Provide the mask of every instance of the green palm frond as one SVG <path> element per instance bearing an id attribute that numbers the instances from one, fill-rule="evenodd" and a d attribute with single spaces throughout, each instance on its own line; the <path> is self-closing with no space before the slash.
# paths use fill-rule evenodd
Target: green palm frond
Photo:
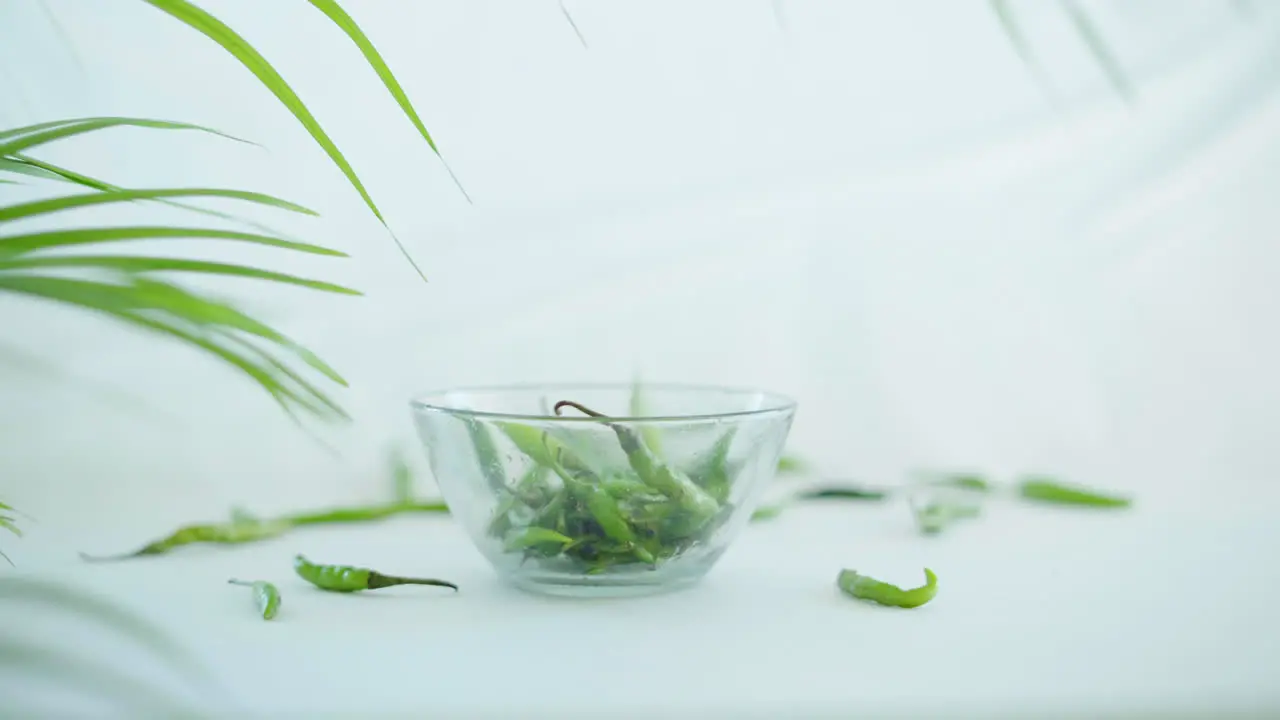
<path id="1" fill-rule="evenodd" d="M 123 192 L 129 189 L 50 163 L 22 153 L 18 153 L 8 158 L 0 158 L 0 172 L 7 171 L 39 177 L 43 179 L 66 182 L 97 190 Z M 272 227 L 229 213 L 171 200 L 165 197 L 144 198 L 151 201 L 252 227 L 277 236 L 283 235 Z"/>
<path id="2" fill-rule="evenodd" d="M 190 124 L 148 119 L 110 117 L 53 121 L 0 132 L 0 171 L 71 182 L 94 191 L 0 206 L 0 292 L 20 295 L 90 311 L 195 348 L 241 372 L 265 390 L 296 422 L 302 414 L 325 420 L 350 420 L 349 415 L 320 388 L 291 367 L 285 360 L 298 360 L 333 383 L 346 387 L 346 380 L 315 354 L 278 331 L 223 302 L 154 277 L 158 274 L 226 276 L 347 295 L 360 295 L 359 291 L 338 284 L 241 264 L 141 254 L 91 254 L 74 252 L 79 249 L 103 250 L 127 241 L 196 239 L 244 243 L 322 256 L 347 257 L 344 252 L 317 245 L 285 239 L 276 234 L 199 227 L 145 226 L 70 227 L 24 232 L 9 229 L 21 221 L 49 218 L 91 207 L 144 201 L 161 202 L 200 198 L 228 200 L 313 216 L 314 210 L 264 193 L 218 188 L 126 189 L 23 155 L 25 150 L 68 137 L 124 126 L 163 129 L 194 129 L 223 135 L 218 131 Z M 58 276 L 66 271 L 104 275 L 105 279 Z"/>
<path id="3" fill-rule="evenodd" d="M 1133 102 L 1136 94 L 1133 86 L 1094 20 L 1076 0 L 1060 0 L 1061 6 L 1081 38 L 1115 90 L 1127 102 Z M 1052 97 L 1055 93 L 1047 75 L 1035 56 L 1030 42 L 1022 28 L 1013 9 L 1011 0 L 989 0 L 989 5 L 1018 56 Z"/>
<path id="4" fill-rule="evenodd" d="M 253 145 L 257 144 L 210 128 L 188 123 L 129 117 L 93 117 L 44 123 L 0 132 L 0 157 L 12 156 L 37 146 L 78 135 L 116 127 L 130 127 L 173 130 L 194 130 L 220 136 L 238 142 Z"/>
<path id="5" fill-rule="evenodd" d="M 197 686 L 212 687 L 207 670 L 162 631 L 142 617 L 111 602 L 89 593 L 46 580 L 18 577 L 0 578 L 0 602 L 23 603 L 66 612 L 79 618 L 91 620 L 111 629 L 163 660 Z M 109 699 L 134 712 L 154 713 L 161 712 L 167 717 L 191 716 L 191 709 L 181 702 L 145 683 L 104 664 L 91 662 L 69 654 L 56 652 L 42 644 L 9 635 L 0 635 L 0 667 L 9 675 L 25 674 L 61 680 Z M 4 699 L 6 711 L 19 711 L 13 705 L 23 699 L 8 694 Z"/>
<path id="6" fill-rule="evenodd" d="M 350 419 L 343 409 L 323 392 L 303 379 L 272 354 L 242 336 L 249 335 L 268 341 L 292 353 L 336 383 L 346 386 L 345 380 L 310 351 L 273 329 L 245 315 L 229 305 L 205 298 L 168 283 L 130 275 L 123 283 L 109 283 L 79 279 L 8 273 L 0 260 L 0 291 L 21 294 L 96 312 L 134 326 L 170 337 L 202 350 L 246 374 L 271 395 L 291 417 L 297 418 L 295 410 L 300 409 L 321 419 Z M 231 349 L 228 345 L 238 346 L 248 351 L 248 356 Z"/>
<path id="7" fill-rule="evenodd" d="M 384 216 L 348 161 L 318 121 L 283 77 L 249 42 L 220 20 L 187 0 L 142 0 L 186 24 L 220 45 L 258 78 L 297 119 L 346 177 L 378 220 L 386 227 L 396 245 L 424 282 L 425 276 L 405 247 L 390 229 Z"/>
<path id="8" fill-rule="evenodd" d="M 1090 50 L 1101 68 L 1116 91 L 1127 102 L 1132 102 L 1135 97 L 1135 92 L 1118 60 L 1090 15 L 1074 0 L 1061 0 L 1062 6 L 1075 27 L 1077 32 Z"/>
<path id="9" fill-rule="evenodd" d="M 55 198 L 6 207 L 0 207 L 0 222 L 103 204 L 130 202 L 141 200 L 172 197 L 214 197 L 235 199 L 269 206 L 314 216 L 319 214 L 303 206 L 262 193 L 236 190 L 204 188 L 183 188 L 179 189 L 154 189 L 118 190 Z"/>
<path id="10" fill-rule="evenodd" d="M 446 161 L 417 113 L 408 97 L 381 55 L 371 41 L 354 20 L 335 0 L 309 0 L 309 2 L 329 18 L 353 41 L 406 116 L 412 123 L 431 149 L 440 159 L 446 171 L 468 202 L 472 202 L 470 197 Z"/>

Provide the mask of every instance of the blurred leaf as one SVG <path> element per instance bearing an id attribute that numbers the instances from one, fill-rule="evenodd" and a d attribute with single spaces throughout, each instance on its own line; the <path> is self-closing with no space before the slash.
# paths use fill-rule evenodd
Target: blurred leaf
<path id="1" fill-rule="evenodd" d="M 208 673 L 193 657 L 161 630 L 141 616 L 118 605 L 85 592 L 46 580 L 18 577 L 0 578 L 0 600 L 26 602 L 64 610 L 86 619 L 93 620 L 140 644 L 167 661 L 190 679 L 202 682 L 210 681 Z"/>
<path id="2" fill-rule="evenodd" d="M 1133 102 L 1135 93 L 1120 64 L 1091 17 L 1075 0 L 1060 0 L 1064 9 L 1115 89 L 1127 102 Z"/>
<path id="3" fill-rule="evenodd" d="M 23 532 L 17 527 L 12 518 L 5 516 L 0 516 L 0 527 L 8 530 L 16 536 L 21 537 Z"/>
<path id="4" fill-rule="evenodd" d="M 378 51 L 349 14 L 334 0 L 310 0 L 308 1 L 333 21 L 356 45 L 384 85 L 423 138 L 440 159 L 446 170 L 455 184 L 469 203 L 471 199 L 443 157 L 424 125 L 406 94 Z"/>
<path id="5" fill-rule="evenodd" d="M 269 62 L 241 36 L 220 20 L 187 0 L 142 0 L 181 21 L 220 45 L 258 78 L 297 119 L 343 173 L 379 221 L 390 231 L 385 219 L 351 166 L 328 135 L 291 87 Z M 390 233 L 401 252 L 425 282 L 425 276 L 396 236 Z"/>
<path id="6" fill-rule="evenodd" d="M 161 712 L 163 717 L 199 717 L 188 706 L 145 683 L 118 672 L 109 665 L 98 664 L 64 653 L 55 652 L 41 645 L 0 634 L 0 668 L 5 668 L 6 674 L 42 675 L 58 679 L 111 698 L 121 705 L 146 714 Z M 7 694 L 4 703 L 11 710 L 17 698 Z"/>
<path id="7" fill-rule="evenodd" d="M 1036 57 L 1026 36 L 1023 32 L 1020 24 L 1017 20 L 1009 0 L 990 0 L 990 5 L 1015 51 L 1021 60 L 1052 100 L 1057 104 L 1057 93 L 1048 76 Z"/>
<path id="8" fill-rule="evenodd" d="M 588 43 L 578 27 L 571 14 L 564 2 L 564 0 L 559 0 L 559 6 L 563 15 L 567 21 L 584 48 L 588 48 Z"/>

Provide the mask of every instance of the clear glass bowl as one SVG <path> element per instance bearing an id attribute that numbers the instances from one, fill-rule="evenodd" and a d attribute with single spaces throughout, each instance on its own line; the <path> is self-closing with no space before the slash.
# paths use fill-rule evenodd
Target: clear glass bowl
<path id="1" fill-rule="evenodd" d="M 709 570 L 748 521 L 773 475 L 789 432 L 796 405 L 787 397 L 755 390 L 666 384 L 620 385 L 553 385 L 462 388 L 419 395 L 410 402 L 414 420 L 441 492 L 452 513 L 502 578 L 525 590 L 547 594 L 580 596 L 648 594 L 694 584 Z"/>

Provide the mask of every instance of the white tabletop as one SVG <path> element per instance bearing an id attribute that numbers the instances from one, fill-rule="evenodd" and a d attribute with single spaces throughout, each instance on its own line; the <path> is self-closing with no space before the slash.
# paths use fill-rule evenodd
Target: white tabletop
<path id="1" fill-rule="evenodd" d="M 459 529 L 445 517 L 398 518 L 375 526 L 314 529 L 240 548 L 188 548 L 166 556 L 109 565 L 83 565 L 71 552 L 74 542 L 91 543 L 93 532 L 43 545 L 38 572 L 121 601 L 169 631 L 206 666 L 221 689 L 186 696 L 208 712 L 258 716 L 614 717 L 1119 716 L 1233 716 L 1235 712 L 1280 713 L 1280 637 L 1272 607 L 1280 576 L 1264 559 L 1280 538 L 1271 510 L 1157 501 L 1119 512 L 1058 509 L 996 503 L 982 517 L 934 538 L 916 535 L 902 503 L 797 506 L 773 521 L 751 525 L 699 586 L 685 591 L 636 599 L 574 600 L 534 597 L 502 585 Z M 459 583 L 460 593 L 413 586 L 345 596 L 318 591 L 292 574 L 289 560 L 298 551 L 320 561 L 372 565 L 386 572 L 427 574 Z M 834 588 L 836 571 L 846 566 L 904 586 L 918 585 L 926 565 L 938 573 L 940 590 L 934 602 L 913 611 L 851 601 Z M 158 686 L 181 690 L 181 679 L 113 637 L 84 630 L 67 639 L 79 654 L 132 658 L 126 670 Z M 224 585 L 232 577 L 273 580 L 284 595 L 281 611 L 271 623 L 256 617 L 247 589 Z"/>

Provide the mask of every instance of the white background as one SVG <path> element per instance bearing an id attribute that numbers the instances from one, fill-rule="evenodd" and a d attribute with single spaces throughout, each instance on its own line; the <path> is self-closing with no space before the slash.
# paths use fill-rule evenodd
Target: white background
<path id="1" fill-rule="evenodd" d="M 226 636 L 208 616 L 238 612 L 205 583 L 256 557 L 266 573 L 292 543 L 157 565 L 84 570 L 73 551 L 133 545 L 177 523 L 220 518 L 232 504 L 264 512 L 383 498 L 387 450 L 415 447 L 405 401 L 412 392 L 460 384 L 647 379 L 763 386 L 801 401 L 790 445 L 827 472 L 892 485 L 915 466 L 971 467 L 999 474 L 1041 469 L 1136 495 L 1141 507 L 1129 519 L 998 515 L 965 538 L 919 546 L 889 510 L 855 518 L 812 510 L 748 532 L 701 592 L 617 613 L 571 610 L 500 593 L 456 528 L 411 522 L 306 540 L 349 557 L 420 563 L 424 551 L 480 586 L 477 610 L 451 601 L 452 668 L 431 696 L 455 712 L 505 707 L 474 687 L 480 666 L 545 662 L 480 632 L 500 609 L 515 646 L 580 621 L 654 659 L 668 653 L 643 631 L 670 611 L 715 616 L 703 640 L 742 651 L 723 661 L 742 676 L 707 696 L 691 681 L 643 696 L 607 676 L 598 697 L 548 693 L 526 676 L 512 692 L 543 697 L 542 710 L 667 707 L 806 711 L 945 707 L 977 713 L 1017 707 L 1278 706 L 1276 633 L 1262 598 L 1280 579 L 1267 561 L 1278 546 L 1270 517 L 1280 460 L 1272 440 L 1280 398 L 1275 190 L 1280 166 L 1280 7 L 1258 0 L 1245 20 L 1226 2 L 1086 2 L 1139 89 L 1132 107 L 1116 97 L 1055 3 L 1015 2 L 1055 88 L 1050 95 L 1019 60 L 983 1 L 783 0 L 781 25 L 769 0 L 570 1 L 589 48 L 581 46 L 553 0 L 349 0 L 346 5 L 394 69 L 475 204 L 469 204 L 342 34 L 304 2 L 208 0 L 201 5 L 238 29 L 278 67 L 336 140 L 430 280 L 422 285 L 346 181 L 285 110 L 240 66 L 201 36 L 140 1 L 50 0 L 57 27 L 34 0 L 0 0 L 0 121 L 5 127 L 67 116 L 127 114 L 201 123 L 264 144 L 266 151 L 194 134 L 119 130 L 50 147 L 45 157 L 122 185 L 235 187 L 275 193 L 323 212 L 319 220 L 260 213 L 272 226 L 352 254 L 344 261 L 194 246 L 191 255 L 245 259 L 361 288 L 357 299 L 223 282 L 199 284 L 233 294 L 338 367 L 353 387 L 339 395 L 357 423 L 326 433 L 340 459 L 303 436 L 254 385 L 190 351 L 70 311 L 0 297 L 4 345 L 56 363 L 73 381 L 9 366 L 0 375 L 0 498 L 38 518 L 25 538 L 3 542 L 21 571 L 46 570 L 126 598 L 124 579 L 181 608 L 165 616 L 221 668 L 249 708 L 306 711 L 269 688 L 305 686 L 329 701 L 339 684 L 254 679 L 219 650 Z M 812 574 L 825 590 L 840 563 L 872 565 L 906 584 L 940 552 L 952 563 L 934 614 L 887 619 L 785 594 Z M 885 658 L 929 633 L 949 665 L 866 664 L 822 676 L 863 641 Z M 407 655 L 390 653 L 358 689 L 401 688 L 382 709 L 409 709 L 416 683 L 403 677 Z M 324 645 L 296 658 L 312 634 L 299 616 L 275 652 L 281 667 L 323 662 Z M 194 222 L 198 217 L 143 207 L 79 214 L 78 221 Z M 1047 677 L 981 686 L 974 652 L 1010 672 L 1043 662 Z M 1118 670 L 1183 654 L 1200 660 L 1169 664 L 1140 683 Z M 989 587 L 1010 588 L 993 607 L 1013 613 L 1049 607 L 1065 617 L 989 615 Z M 1072 686 L 1054 662 L 1102 657 Z M 1189 596 L 1143 610 L 1129 591 Z M 825 633 L 841 618 L 859 627 L 844 646 Z M 1027 649 L 1032 626 L 1068 650 Z M 749 647 L 769 655 L 770 673 L 748 669 Z M 343 612 L 339 635 L 358 643 L 358 620 Z M 258 643 L 260 626 L 236 624 L 236 642 Z M 971 638 L 975 615 L 1007 620 Z M 1089 568 L 1084 590 L 1056 567 Z M 905 682 L 922 672 L 938 697 Z M 398 634 L 385 616 L 368 633 Z M 792 641 L 800 659 L 776 666 Z M 601 664 L 575 659 L 577 672 L 600 671 Z M 3 186 L 5 200 L 32 193 Z M 339 657 L 329 671 L 356 671 Z"/>

